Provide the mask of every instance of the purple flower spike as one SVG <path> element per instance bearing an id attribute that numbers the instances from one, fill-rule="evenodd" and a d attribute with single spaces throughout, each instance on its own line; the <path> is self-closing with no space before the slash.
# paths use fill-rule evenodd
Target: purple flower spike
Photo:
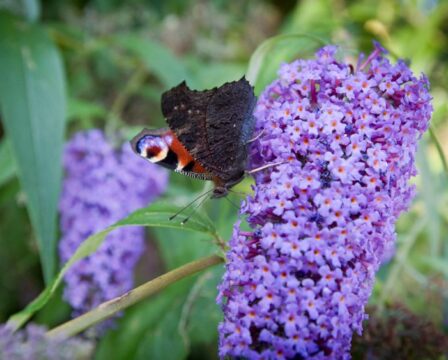
<path id="1" fill-rule="evenodd" d="M 65 150 L 64 163 L 66 174 L 60 203 L 61 225 L 62 237 L 59 244 L 60 259 L 64 264 L 87 237 L 103 229 L 129 214 L 133 211 L 146 205 L 164 191 L 167 181 L 167 172 L 159 167 L 147 164 L 144 160 L 133 154 L 129 144 L 125 143 L 121 149 L 115 149 L 108 143 L 100 130 L 92 130 L 76 134 L 68 143 Z M 65 285 L 64 296 L 73 308 L 75 316 L 89 310 L 103 302 L 120 295 L 133 287 L 133 270 L 144 249 L 144 229 L 140 227 L 127 227 L 111 232 L 97 251 L 87 258 L 75 263 L 65 276 Z"/>
<path id="2" fill-rule="evenodd" d="M 426 77 L 417 79 L 403 62 L 392 65 L 383 55 L 378 46 L 360 70 L 353 72 L 353 66 L 335 60 L 335 46 L 320 49 L 315 60 L 298 60 L 282 66 L 277 80 L 267 87 L 260 97 L 255 112 L 258 133 L 264 130 L 252 149 L 252 167 L 270 163 L 286 162 L 255 174 L 255 195 L 247 199 L 242 209 L 253 231 L 241 231 L 238 223 L 235 227 L 219 297 L 224 313 L 224 320 L 220 325 L 220 357 L 239 357 L 253 359 L 349 359 L 352 332 L 362 333 L 362 322 L 366 317 L 364 309 L 370 295 L 376 270 L 390 254 L 396 238 L 394 225 L 400 213 L 407 209 L 415 189 L 407 181 L 417 173 L 414 164 L 417 141 L 428 127 L 432 110 Z"/>

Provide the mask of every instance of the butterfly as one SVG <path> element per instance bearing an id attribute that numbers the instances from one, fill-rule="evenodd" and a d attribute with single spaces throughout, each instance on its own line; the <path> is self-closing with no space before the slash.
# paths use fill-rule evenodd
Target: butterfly
<path id="1" fill-rule="evenodd" d="M 185 81 L 164 93 L 161 100 L 162 111 L 169 127 L 155 130 L 144 129 L 132 139 L 131 144 L 134 152 L 153 163 L 194 178 L 213 181 L 214 186 L 211 198 L 219 198 L 227 195 L 230 188 L 242 181 L 245 175 L 248 148 L 254 129 L 255 119 L 253 115 L 256 99 L 253 88 L 243 76 L 239 81 L 229 82 L 209 90 L 198 91 L 189 89 Z"/>

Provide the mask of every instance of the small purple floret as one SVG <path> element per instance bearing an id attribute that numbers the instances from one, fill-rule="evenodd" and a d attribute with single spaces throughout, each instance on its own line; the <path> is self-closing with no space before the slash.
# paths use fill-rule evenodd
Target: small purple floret
<path id="1" fill-rule="evenodd" d="M 393 65 L 384 56 L 384 50 L 378 43 L 371 55 L 360 59 L 357 69 L 335 59 L 336 47 L 328 46 L 318 51 L 314 60 L 297 60 L 281 67 L 278 78 L 264 90 L 256 107 L 257 133 L 264 131 L 252 149 L 252 167 L 282 161 L 286 163 L 255 174 L 255 194 L 247 199 L 242 209 L 253 231 L 242 231 L 238 222 L 235 227 L 219 297 L 224 313 L 224 320 L 220 325 L 220 357 L 239 357 L 253 359 L 349 359 L 352 332 L 362 333 L 362 322 L 366 317 L 364 309 L 371 292 L 376 270 L 391 253 L 396 238 L 395 223 L 399 215 L 408 208 L 414 193 L 414 187 L 407 181 L 417 173 L 414 164 L 417 141 L 428 127 L 432 110 L 428 79 L 415 77 L 402 60 Z"/>

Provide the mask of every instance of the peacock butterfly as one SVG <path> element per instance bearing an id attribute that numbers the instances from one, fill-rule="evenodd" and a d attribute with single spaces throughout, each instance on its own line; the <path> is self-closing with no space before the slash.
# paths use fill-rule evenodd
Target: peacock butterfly
<path id="1" fill-rule="evenodd" d="M 185 175 L 204 180 L 214 181 L 213 198 L 219 198 L 227 195 L 229 189 L 241 181 L 245 174 L 248 146 L 254 127 L 253 111 L 256 101 L 253 88 L 244 77 L 238 81 L 226 83 L 219 87 L 202 91 L 191 90 L 184 82 L 164 93 L 161 100 L 162 112 L 168 124 L 168 128 L 153 130 L 145 129 L 135 136 L 131 142 L 132 148 L 137 154 L 150 161 Z"/>

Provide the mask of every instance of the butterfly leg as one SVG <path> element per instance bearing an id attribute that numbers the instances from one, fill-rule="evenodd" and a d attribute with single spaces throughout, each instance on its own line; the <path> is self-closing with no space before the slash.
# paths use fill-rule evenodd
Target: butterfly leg
<path id="1" fill-rule="evenodd" d="M 257 140 L 264 134 L 265 130 L 263 129 L 262 129 L 259 134 L 258 134 L 253 138 L 247 141 L 246 144 L 249 144 L 255 142 Z"/>
<path id="2" fill-rule="evenodd" d="M 249 175 L 259 172 L 268 168 L 273 167 L 287 163 L 289 161 L 278 161 L 280 162 L 271 163 L 264 165 L 254 169 L 248 170 L 247 169 L 246 174 L 250 174 Z"/>

